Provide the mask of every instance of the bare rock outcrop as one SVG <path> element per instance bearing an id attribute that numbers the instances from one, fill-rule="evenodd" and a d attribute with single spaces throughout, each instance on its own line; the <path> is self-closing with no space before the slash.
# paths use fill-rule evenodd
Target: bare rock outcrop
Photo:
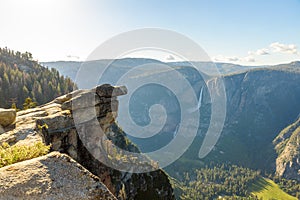
<path id="1" fill-rule="evenodd" d="M 116 162 L 118 166 L 124 164 L 124 160 L 128 163 L 125 167 L 131 166 L 129 162 L 136 162 L 136 157 L 125 157 L 115 152 L 113 145 L 115 145 L 122 149 L 133 152 L 139 152 L 138 148 L 127 139 L 125 133 L 119 128 L 115 121 L 117 116 L 118 106 L 117 96 L 126 94 L 127 90 L 125 86 L 116 87 L 106 84 L 88 90 L 77 90 L 73 92 L 57 98 L 51 102 L 33 109 L 18 112 L 16 117 L 15 128 L 0 135 L 0 143 L 6 142 L 12 145 L 24 145 L 39 141 L 42 141 L 47 144 L 51 144 L 51 151 L 57 151 L 67 154 L 100 179 L 100 180 L 117 199 L 174 199 L 173 191 L 167 175 L 155 165 L 153 161 L 142 157 L 144 162 L 134 166 L 152 169 L 155 171 L 144 173 L 129 173 L 133 169 L 128 169 L 129 172 L 124 172 L 113 169 L 99 161 L 99 156 L 110 162 Z M 103 130 L 99 132 L 99 127 Z M 94 158 L 96 154 L 98 158 Z M 51 165 L 55 169 L 55 165 Z"/>
<path id="2" fill-rule="evenodd" d="M 275 146 L 275 148 L 278 154 L 278 156 L 276 160 L 276 174 L 285 178 L 290 179 L 294 179 L 300 181 L 300 117 L 299 119 L 281 131 L 279 135 L 277 136 L 273 142 Z"/>
<path id="3" fill-rule="evenodd" d="M 67 155 L 57 152 L 53 152 L 48 155 L 0 168 L 0 200 L 27 200 L 32 199 L 39 200 L 50 199 L 63 200 L 67 199 L 80 200 L 90 200 L 95 199 L 112 200 L 116 200 L 116 199 L 98 177 L 95 176 Z"/>
<path id="4" fill-rule="evenodd" d="M 5 130 L 2 126 L 1 124 L 0 127 L 0 134 L 4 133 L 5 131 Z"/>
<path id="5" fill-rule="evenodd" d="M 14 123 L 16 119 L 16 110 L 14 109 L 6 109 L 0 108 L 0 134 L 6 131 L 5 130 L 4 128 Z"/>

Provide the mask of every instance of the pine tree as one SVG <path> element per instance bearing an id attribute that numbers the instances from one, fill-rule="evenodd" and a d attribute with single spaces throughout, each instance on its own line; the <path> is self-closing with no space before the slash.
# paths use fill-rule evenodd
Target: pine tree
<path id="1" fill-rule="evenodd" d="M 35 101 L 34 103 L 30 97 L 28 97 L 24 100 L 26 101 L 23 103 L 23 108 L 24 110 L 32 108 L 35 108 L 37 104 L 36 103 Z"/>
<path id="2" fill-rule="evenodd" d="M 9 99 L 16 98 L 16 107 L 22 108 L 22 102 L 25 102 L 26 98 L 29 97 L 38 105 L 46 103 L 61 95 L 71 92 L 76 87 L 74 83 L 68 78 L 64 78 L 63 76 L 60 76 L 58 71 L 54 69 L 50 70 L 41 66 L 38 62 L 33 60 L 31 53 L 27 52 L 23 53 L 17 51 L 15 52 L 6 48 L 0 48 L 0 107 L 8 108 L 11 107 L 11 102 L 9 102 Z"/>

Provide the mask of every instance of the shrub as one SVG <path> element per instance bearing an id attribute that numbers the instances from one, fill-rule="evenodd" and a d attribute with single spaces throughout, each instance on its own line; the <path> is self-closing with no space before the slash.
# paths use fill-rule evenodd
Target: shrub
<path id="1" fill-rule="evenodd" d="M 2 167 L 19 162 L 26 160 L 27 160 L 41 156 L 46 154 L 49 152 L 50 146 L 51 145 L 47 146 L 43 143 L 41 142 L 37 142 L 32 145 L 16 145 L 10 146 L 10 145 L 6 143 L 2 143 L 0 146 L 0 167 Z"/>

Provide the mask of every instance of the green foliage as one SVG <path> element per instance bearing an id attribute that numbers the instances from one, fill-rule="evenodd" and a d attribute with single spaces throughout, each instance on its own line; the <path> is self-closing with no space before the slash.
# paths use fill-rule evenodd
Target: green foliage
<path id="1" fill-rule="evenodd" d="M 23 103 L 23 108 L 24 110 L 32 108 L 35 108 L 37 104 L 35 101 L 34 103 L 30 97 L 28 97 L 24 100 L 26 101 Z"/>
<path id="2" fill-rule="evenodd" d="M 0 167 L 2 167 L 19 162 L 37 157 L 47 154 L 49 152 L 50 146 L 46 146 L 43 142 L 37 142 L 32 145 L 18 145 L 10 146 L 10 145 L 6 143 L 2 143 L 2 145 L 0 145 Z"/>
<path id="3" fill-rule="evenodd" d="M 140 152 L 140 151 L 137 146 L 128 139 L 125 132 L 119 127 L 117 123 L 113 123 L 111 127 L 114 134 L 115 135 L 107 135 L 108 139 L 110 139 L 114 144 L 115 145 L 122 149 L 132 152 Z"/>
<path id="4" fill-rule="evenodd" d="M 293 200 L 297 200 L 297 198 L 295 197 L 293 197 L 286 193 L 275 183 L 272 180 L 264 178 L 260 178 L 257 180 L 251 185 L 250 190 L 252 194 L 256 196 L 260 199 L 276 199 Z"/>
<path id="5" fill-rule="evenodd" d="M 42 125 L 37 124 L 39 125 L 37 126 L 39 130 L 46 129 L 48 129 L 48 125 L 46 123 Z"/>
<path id="6" fill-rule="evenodd" d="M 248 199 L 251 194 L 249 193 L 248 189 L 249 185 L 255 182 L 259 177 L 260 172 L 251 170 L 247 168 L 239 167 L 235 165 L 223 164 L 203 168 L 195 170 L 195 172 L 190 174 L 185 172 L 182 184 L 183 186 L 182 188 L 183 192 L 180 199 L 213 199 L 221 196 L 226 199 Z M 255 197 L 251 197 L 252 199 Z"/>
<path id="7" fill-rule="evenodd" d="M 31 53 L 27 52 L 23 53 L 13 51 L 6 48 L 0 48 L 0 107 L 8 108 L 12 106 L 12 104 L 17 108 L 22 108 L 25 101 L 28 97 L 32 99 L 32 101 L 37 103 L 37 105 L 43 104 L 48 102 L 54 99 L 54 98 L 70 92 L 76 87 L 74 83 L 68 78 L 62 76 L 54 69 L 50 70 L 42 66 L 36 61 L 33 60 Z"/>
<path id="8" fill-rule="evenodd" d="M 275 183 L 279 185 L 282 190 L 287 193 L 300 199 L 300 182 L 296 180 L 290 180 L 276 176 L 272 177 L 272 179 Z"/>
<path id="9" fill-rule="evenodd" d="M 17 111 L 21 110 L 17 108 L 16 103 L 12 103 L 11 108 L 16 110 Z"/>
<path id="10" fill-rule="evenodd" d="M 195 170 L 188 173 L 181 174 L 181 178 L 180 181 L 176 179 L 171 179 L 171 182 L 174 188 L 175 195 L 181 199 L 185 200 L 190 199 L 219 199 L 229 200 L 233 199 L 238 200 L 245 200 L 249 199 L 254 200 L 263 199 L 261 200 L 270 199 L 286 199 L 288 200 L 299 199 L 300 195 L 300 183 L 295 180 L 287 180 L 283 178 L 270 176 L 273 180 L 262 177 L 259 171 L 255 171 L 250 169 L 229 164 L 217 164 L 211 163 L 210 165 Z"/>

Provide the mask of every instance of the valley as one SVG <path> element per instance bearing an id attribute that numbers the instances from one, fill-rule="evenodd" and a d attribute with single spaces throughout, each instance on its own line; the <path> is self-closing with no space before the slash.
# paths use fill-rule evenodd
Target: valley
<path id="1" fill-rule="evenodd" d="M 197 74 L 189 64 L 180 63 L 165 63 L 176 70 L 184 76 L 192 86 L 196 94 L 200 94 L 200 88 L 204 88 L 201 107 L 200 126 L 197 135 L 192 144 L 180 158 L 165 169 L 171 176 L 181 181 L 185 172 L 192 172 L 197 169 L 202 168 L 211 163 L 219 164 L 224 163 L 245 167 L 260 172 L 261 176 L 270 176 L 282 175 L 277 172 L 280 165 L 277 148 L 283 149 L 289 144 L 286 140 L 281 142 L 279 147 L 275 147 L 273 141 L 277 137 L 283 137 L 281 131 L 298 117 L 300 108 L 299 102 L 300 96 L 300 88 L 299 84 L 300 78 L 300 61 L 276 66 L 246 67 L 231 65 L 230 70 L 227 69 L 228 64 L 217 64 L 218 68 L 224 69 L 220 77 L 213 74 L 204 74 L 210 79 L 215 78 L 222 78 L 225 84 L 227 100 L 227 111 L 226 118 L 222 133 L 216 145 L 206 158 L 198 159 L 198 152 L 201 146 L 208 127 L 211 113 L 210 95 L 201 74 Z M 155 136 L 148 138 L 141 139 L 131 136 L 128 132 L 128 137 L 144 152 L 152 151 L 169 143 L 173 139 L 173 134 L 180 120 L 180 107 L 176 100 L 176 96 L 166 95 L 165 88 L 160 88 L 154 85 L 149 85 L 141 88 L 131 97 L 131 115 L 136 122 L 143 125 L 149 124 L 148 112 L 152 104 L 158 103 L 166 107 L 168 118 L 164 128 Z M 100 79 L 99 84 L 107 81 L 105 77 L 110 77 L 113 73 L 115 78 L 108 83 L 115 84 L 116 80 L 132 68 L 145 64 L 161 63 L 160 61 L 141 59 L 122 59 L 113 61 L 113 65 L 106 69 L 104 79 Z M 290 176 L 283 177 L 289 179 L 298 179 L 299 164 L 296 157 L 290 172 Z M 66 70 L 64 75 L 74 77 L 70 71 L 68 62 L 56 65 L 51 62 L 50 66 Z M 164 78 L 168 78 L 168 72 L 157 72 Z M 152 75 L 141 69 L 141 74 L 151 77 Z M 294 152 L 288 146 L 286 152 Z M 76 63 L 75 68 L 80 68 L 80 63 Z M 99 63 L 107 63 L 109 61 L 95 61 Z M 294 145 L 299 149 L 299 142 Z M 299 138 L 298 134 L 292 138 Z M 292 154 L 299 156 L 299 152 Z M 104 64 L 101 67 L 108 67 Z M 293 195 L 298 195 L 293 191 Z M 204 65 L 208 63 L 200 63 Z"/>

